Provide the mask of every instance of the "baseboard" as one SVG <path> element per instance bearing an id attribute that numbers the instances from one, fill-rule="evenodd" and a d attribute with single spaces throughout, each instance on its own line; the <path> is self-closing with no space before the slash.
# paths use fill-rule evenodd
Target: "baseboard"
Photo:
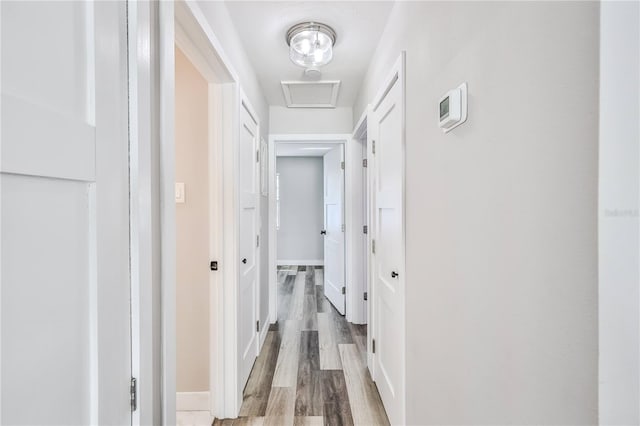
<path id="1" fill-rule="evenodd" d="M 324 265 L 324 261 L 325 260 L 322 259 L 318 260 L 277 260 L 277 265 L 281 265 L 302 266 L 320 266 Z"/>
<path id="2" fill-rule="evenodd" d="M 259 334 L 259 347 L 261 351 L 262 349 L 263 345 L 270 327 L 270 323 L 267 317 L 267 320 Z"/>
<path id="3" fill-rule="evenodd" d="M 210 393 L 207 391 L 200 392 L 176 392 L 176 411 L 210 411 L 209 403 L 209 399 Z"/>

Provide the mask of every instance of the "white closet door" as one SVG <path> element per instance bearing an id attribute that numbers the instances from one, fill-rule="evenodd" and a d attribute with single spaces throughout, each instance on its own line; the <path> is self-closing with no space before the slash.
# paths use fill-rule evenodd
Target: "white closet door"
<path id="1" fill-rule="evenodd" d="M 343 291 L 345 284 L 345 241 L 344 218 L 344 170 L 342 166 L 343 158 L 343 148 L 340 144 L 324 155 L 324 219 L 325 223 L 324 236 L 324 277 L 325 281 L 324 288 L 325 295 L 338 311 L 343 315 L 345 314 L 345 295 Z"/>
<path id="2" fill-rule="evenodd" d="M 403 198 L 403 169 L 404 165 L 403 142 L 402 94 L 400 81 L 396 79 L 372 115 L 373 124 L 370 141 L 375 150 L 372 156 L 374 160 L 374 209 L 372 221 L 375 252 L 372 256 L 374 296 L 375 302 L 373 313 L 375 347 L 374 364 L 375 379 L 382 399 L 392 424 L 402 424 L 404 414 L 404 342 L 403 338 L 404 328 L 404 294 Z"/>
<path id="3" fill-rule="evenodd" d="M 131 369 L 130 333 L 129 198 L 127 111 L 126 2 L 68 2 L 5 2 L 1 3 L 2 55 L 1 247 L 1 263 L 1 366 L 2 424 L 74 425 L 131 423 L 129 388 Z"/>
<path id="4" fill-rule="evenodd" d="M 258 285 L 258 223 L 259 218 L 258 203 L 258 164 L 257 159 L 258 145 L 257 124 L 243 103 L 240 113 L 240 134 L 239 138 L 240 198 L 240 271 L 238 309 L 238 335 L 240 362 L 240 382 L 243 388 L 247 380 L 258 352 L 257 309 Z"/>

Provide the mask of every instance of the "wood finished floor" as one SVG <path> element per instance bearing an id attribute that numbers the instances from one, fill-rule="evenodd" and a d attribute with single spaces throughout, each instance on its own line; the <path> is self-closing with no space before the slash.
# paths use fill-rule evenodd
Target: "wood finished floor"
<path id="1" fill-rule="evenodd" d="M 280 426 L 317 425 L 388 425 L 389 422 L 376 387 L 366 366 L 366 325 L 356 325 L 348 323 L 324 296 L 322 267 L 306 266 L 281 266 L 278 270 L 278 292 L 279 302 L 278 323 L 271 325 L 261 352 L 256 360 L 244 391 L 244 396 L 239 419 L 215 419 L 213 425 L 276 425 Z"/>

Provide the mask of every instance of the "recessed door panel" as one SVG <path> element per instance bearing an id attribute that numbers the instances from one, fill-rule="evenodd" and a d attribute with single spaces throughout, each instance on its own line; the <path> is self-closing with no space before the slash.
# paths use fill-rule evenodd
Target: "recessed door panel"
<path id="1" fill-rule="evenodd" d="M 344 217 L 344 172 L 342 168 L 343 156 L 343 148 L 340 144 L 324 155 L 323 163 L 324 175 L 324 221 L 325 225 L 324 244 L 324 289 L 326 297 L 341 314 L 345 315 L 345 296 L 342 291 L 345 284 L 345 246 Z"/>
<path id="2" fill-rule="evenodd" d="M 96 281 L 93 268 L 96 241 L 87 237 L 93 230 L 89 184 L 82 182 L 17 175 L 8 175 L 2 177 L 2 231 L 3 243 L 2 270 L 3 301 L 2 308 L 3 384 L 8 384 L 3 393 L 3 415 L 5 419 L 36 424 L 47 424 L 53 419 L 64 420 L 70 424 L 86 424 L 89 420 L 89 405 L 92 388 L 90 371 L 92 360 L 91 311 L 95 306 L 92 298 Z M 38 404 L 38 409 L 25 412 L 17 411 L 26 401 Z M 42 359 L 44 355 L 56 364 L 54 368 Z M 61 383 L 65 391 L 60 395 Z"/>
<path id="3" fill-rule="evenodd" d="M 257 262 L 258 258 L 258 201 L 257 180 L 258 164 L 256 160 L 257 154 L 257 124 L 243 104 L 241 108 L 239 145 L 240 201 L 240 230 L 240 263 L 239 268 L 240 274 L 238 299 L 239 303 L 238 316 L 239 331 L 238 336 L 238 347 L 240 358 L 240 378 L 242 386 L 246 383 L 258 351 L 258 333 L 256 329 L 257 320 L 258 274 Z"/>
<path id="4" fill-rule="evenodd" d="M 402 336 L 404 331 L 403 287 L 404 283 L 403 210 L 403 142 L 401 88 L 397 79 L 373 113 L 373 123 L 370 138 L 375 141 L 374 168 L 375 172 L 374 185 L 373 238 L 375 242 L 375 252 L 372 257 L 373 267 L 373 288 L 375 303 L 373 311 L 374 335 L 376 346 L 374 358 L 375 379 L 382 399 L 392 424 L 399 424 L 403 422 L 404 353 Z"/>
<path id="5" fill-rule="evenodd" d="M 65 2 L 2 2 L 2 151 L 1 176 L 2 304 L 1 308 L 2 362 L 2 424 L 83 424 L 131 424 L 129 385 L 131 378 L 129 236 L 129 154 L 128 128 L 126 6 L 124 2 L 69 1 Z"/>

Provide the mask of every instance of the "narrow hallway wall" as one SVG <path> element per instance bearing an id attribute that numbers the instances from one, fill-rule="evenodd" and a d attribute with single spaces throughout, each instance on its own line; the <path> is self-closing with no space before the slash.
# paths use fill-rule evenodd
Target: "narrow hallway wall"
<path id="1" fill-rule="evenodd" d="M 373 98 L 402 50 L 406 50 L 406 343 L 407 423 L 413 424 L 596 424 L 598 420 L 597 186 L 598 120 L 598 51 L 599 5 L 595 2 L 396 2 L 354 108 L 354 121 Z M 440 96 L 465 81 L 469 88 L 469 118 L 465 124 L 444 135 L 437 123 Z"/>
<path id="2" fill-rule="evenodd" d="M 176 371 L 178 392 L 209 391 L 209 272 L 208 265 L 209 261 L 208 138 L 208 84 L 182 52 L 176 48 L 175 55 L 176 66 L 175 117 L 176 181 L 185 183 L 186 203 L 176 203 L 176 256 L 177 260 L 176 299 L 177 360 Z"/>

